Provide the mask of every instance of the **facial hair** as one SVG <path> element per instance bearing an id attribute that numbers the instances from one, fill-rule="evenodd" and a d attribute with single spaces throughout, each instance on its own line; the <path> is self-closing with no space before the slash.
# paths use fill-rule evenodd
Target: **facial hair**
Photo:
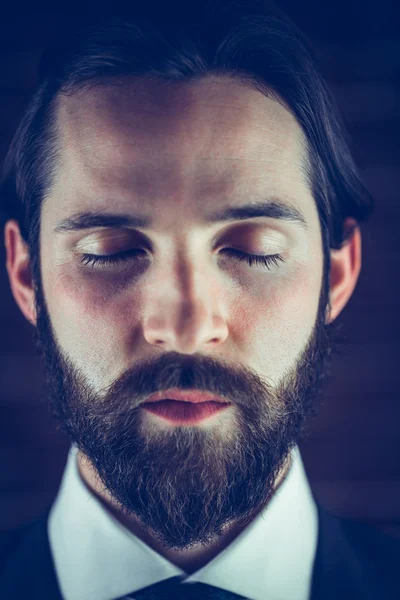
<path id="1" fill-rule="evenodd" d="M 325 324 L 328 285 L 325 272 L 316 321 L 305 348 L 291 370 L 277 386 L 273 387 L 254 370 L 242 365 L 232 364 L 208 355 L 184 355 L 174 352 L 166 352 L 148 360 L 139 362 L 127 370 L 101 394 L 92 388 L 81 369 L 64 354 L 56 339 L 45 300 L 38 261 L 33 261 L 33 271 L 36 299 L 37 323 L 34 332 L 34 341 L 43 361 L 45 389 L 53 415 L 59 427 L 80 450 L 92 465 L 100 481 L 112 497 L 121 513 L 138 521 L 145 530 L 167 550 L 187 550 L 198 544 L 206 546 L 216 540 L 231 523 L 248 523 L 261 506 L 265 506 L 273 494 L 275 482 L 294 446 L 302 439 L 311 416 L 317 416 L 323 381 L 328 373 L 335 340 L 335 328 Z M 172 388 L 201 390 L 228 398 L 233 405 L 228 426 L 221 427 L 216 423 L 207 428 L 192 426 L 162 427 L 143 418 L 142 402 L 152 393 Z"/>

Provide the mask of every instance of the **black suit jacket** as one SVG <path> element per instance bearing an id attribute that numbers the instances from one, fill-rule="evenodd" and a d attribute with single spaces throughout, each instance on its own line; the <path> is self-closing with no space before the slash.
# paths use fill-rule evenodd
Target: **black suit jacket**
<path id="1" fill-rule="evenodd" d="M 317 551 L 313 571 L 312 592 L 309 600 L 400 600 L 400 540 L 388 536 L 368 526 L 354 521 L 341 519 L 327 512 L 317 503 L 319 525 Z M 18 536 L 4 561 L 0 575 L 0 600 L 63 600 L 58 585 L 51 554 L 47 532 L 47 522 L 49 509 L 41 518 L 18 532 Z"/>

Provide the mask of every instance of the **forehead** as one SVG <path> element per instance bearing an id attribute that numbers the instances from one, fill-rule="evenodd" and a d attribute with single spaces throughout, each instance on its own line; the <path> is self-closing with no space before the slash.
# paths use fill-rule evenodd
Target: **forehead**
<path id="1" fill-rule="evenodd" d="M 300 199 L 311 196 L 302 166 L 305 156 L 305 137 L 298 123 L 289 110 L 273 99 L 235 78 L 211 76 L 197 81 L 165 83 L 159 80 L 146 80 L 128 77 L 120 79 L 124 85 L 117 85 L 113 80 L 67 97 L 59 96 L 58 120 L 61 145 L 60 182 L 61 197 L 57 194 L 59 210 L 65 213 L 61 198 L 68 199 L 68 205 L 80 207 L 86 198 L 101 197 L 108 191 L 116 201 L 127 196 L 155 204 L 173 198 L 183 198 L 210 208 L 221 198 L 232 200 L 237 193 L 242 198 L 250 185 L 255 195 L 260 191 Z"/>

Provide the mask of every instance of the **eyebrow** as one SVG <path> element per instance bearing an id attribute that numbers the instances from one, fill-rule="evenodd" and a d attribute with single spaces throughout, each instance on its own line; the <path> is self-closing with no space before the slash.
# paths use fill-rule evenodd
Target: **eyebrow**
<path id="1" fill-rule="evenodd" d="M 298 209 L 293 206 L 288 205 L 278 200 L 274 199 L 262 202 L 257 202 L 235 207 L 229 207 L 205 216 L 205 222 L 209 224 L 214 223 L 251 219 L 259 217 L 265 217 L 293 222 L 299 225 L 306 231 L 308 231 L 308 225 L 304 216 Z M 153 219 L 149 216 L 145 216 L 130 214 L 118 214 L 90 211 L 86 211 L 71 216 L 59 222 L 53 231 L 57 233 L 74 231 L 97 227 L 108 227 L 117 228 L 130 227 L 148 229 L 153 225 Z"/>

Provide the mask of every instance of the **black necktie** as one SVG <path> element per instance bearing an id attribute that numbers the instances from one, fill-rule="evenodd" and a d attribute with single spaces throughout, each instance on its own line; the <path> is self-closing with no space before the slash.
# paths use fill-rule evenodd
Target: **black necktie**
<path id="1" fill-rule="evenodd" d="M 176 576 L 157 583 L 125 596 L 119 600 L 247 600 L 244 597 L 217 587 L 198 582 L 187 584 L 181 584 L 181 576 Z"/>

